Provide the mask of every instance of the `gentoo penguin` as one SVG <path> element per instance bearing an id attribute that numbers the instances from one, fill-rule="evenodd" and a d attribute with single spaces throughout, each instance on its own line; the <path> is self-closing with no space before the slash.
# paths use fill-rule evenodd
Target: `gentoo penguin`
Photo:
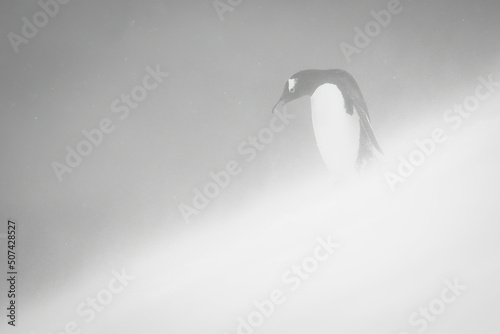
<path id="1" fill-rule="evenodd" d="M 325 70 L 308 69 L 294 74 L 286 83 L 281 97 L 273 108 L 273 112 L 287 103 L 304 96 L 310 96 L 311 100 L 312 123 L 318 148 L 325 163 L 333 178 L 338 180 L 352 176 L 373 157 L 375 147 L 381 154 L 382 152 L 371 126 L 366 103 L 358 85 L 352 75 L 341 69 Z"/>

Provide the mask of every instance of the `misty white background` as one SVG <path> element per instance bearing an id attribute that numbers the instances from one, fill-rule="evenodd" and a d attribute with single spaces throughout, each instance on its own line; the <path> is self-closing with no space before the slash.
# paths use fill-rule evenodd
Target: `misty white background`
<path id="1" fill-rule="evenodd" d="M 133 333 L 150 331 L 172 333 L 235 333 L 237 316 L 247 317 L 255 300 L 265 299 L 274 288 L 283 288 L 281 274 L 310 254 L 318 236 L 332 235 L 343 245 L 280 309 L 256 332 L 263 333 L 396 333 L 409 329 L 408 316 L 440 295 L 444 279 L 459 278 L 469 289 L 426 331 L 437 333 L 497 333 L 499 258 L 499 166 L 499 93 L 489 99 L 455 132 L 441 119 L 444 112 L 474 92 L 478 77 L 492 75 L 500 81 L 499 8 L 498 1 L 402 1 L 404 10 L 349 64 L 338 46 L 342 41 L 353 43 L 354 27 L 362 27 L 372 19 L 369 11 L 385 9 L 387 1 L 245 1 L 220 20 L 211 1 L 71 1 L 16 54 L 7 37 L 8 32 L 20 33 L 23 16 L 30 17 L 41 8 L 33 1 L 0 3 L 0 151 L 2 155 L 0 182 L 2 234 L 9 217 L 18 223 L 19 299 L 19 328 L 7 328 L 4 315 L 1 329 L 19 333 L 61 331 L 69 320 L 78 322 L 84 333 Z M 386 153 L 383 166 L 390 168 L 414 149 L 413 140 L 427 138 L 435 127 L 444 127 L 450 139 L 395 193 L 390 193 L 379 172 L 368 183 L 346 191 L 325 185 L 326 173 L 314 142 L 307 98 L 288 106 L 297 118 L 249 165 L 236 149 L 240 143 L 270 124 L 271 110 L 290 74 L 306 68 L 344 68 L 355 76 L 366 98 L 375 131 Z M 243 172 L 189 225 L 185 225 L 177 205 L 192 202 L 193 190 L 209 181 L 208 172 L 222 170 L 229 160 L 241 162 Z M 66 144 L 74 147 L 83 138 L 81 130 L 95 128 L 103 117 L 112 118 L 117 129 L 60 184 L 51 168 L 52 161 L 64 162 Z M 120 121 L 110 110 L 111 102 L 142 82 L 146 67 L 158 65 L 171 74 L 126 120 Z M 89 325 L 74 313 L 77 305 L 107 286 L 112 271 L 124 268 L 137 278 Z M 3 278 L 1 303 L 6 302 Z"/>

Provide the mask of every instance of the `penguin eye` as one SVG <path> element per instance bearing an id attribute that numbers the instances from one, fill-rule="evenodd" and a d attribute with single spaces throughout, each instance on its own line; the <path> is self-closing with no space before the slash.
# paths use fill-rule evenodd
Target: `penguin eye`
<path id="1" fill-rule="evenodd" d="M 295 89 L 298 79 L 294 78 L 295 79 L 289 79 L 288 82 L 288 89 L 290 93 L 294 93 L 295 91 Z"/>

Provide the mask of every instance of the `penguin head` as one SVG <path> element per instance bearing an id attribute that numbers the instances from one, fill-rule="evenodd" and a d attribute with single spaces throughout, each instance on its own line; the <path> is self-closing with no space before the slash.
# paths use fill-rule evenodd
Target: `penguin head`
<path id="1" fill-rule="evenodd" d="M 325 78 L 321 70 L 305 70 L 296 73 L 290 77 L 286 83 L 281 96 L 279 100 L 273 108 L 272 111 L 274 112 L 277 107 L 286 105 L 287 103 L 302 97 L 305 96 L 309 96 L 313 95 L 314 91 L 323 83 Z"/>

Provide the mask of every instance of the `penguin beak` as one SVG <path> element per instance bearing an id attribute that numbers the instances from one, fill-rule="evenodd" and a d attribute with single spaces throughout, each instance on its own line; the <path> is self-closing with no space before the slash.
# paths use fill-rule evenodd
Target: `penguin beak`
<path id="1" fill-rule="evenodd" d="M 369 138 L 371 142 L 378 151 L 382 154 L 384 154 L 377 140 L 367 114 L 362 108 L 356 108 L 358 112 L 361 122 L 362 126 Z"/>

